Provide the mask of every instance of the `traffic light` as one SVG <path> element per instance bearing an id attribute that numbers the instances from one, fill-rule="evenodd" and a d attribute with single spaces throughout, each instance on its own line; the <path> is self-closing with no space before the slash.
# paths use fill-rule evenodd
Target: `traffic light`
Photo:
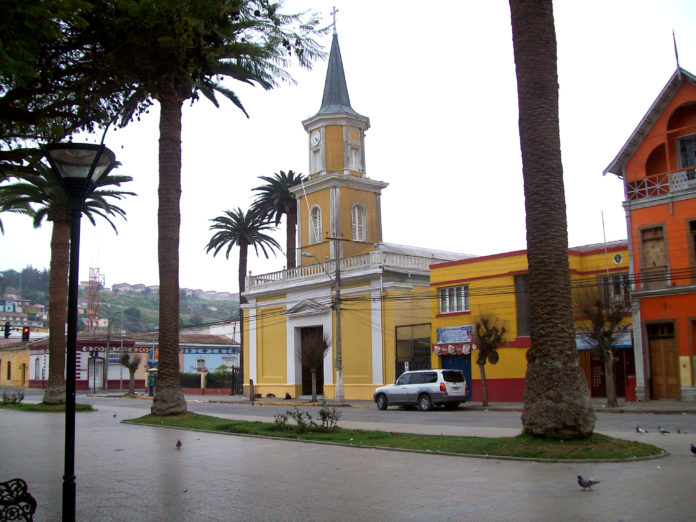
<path id="1" fill-rule="evenodd" d="M 6 321 L 4 325 L 4 337 L 5 339 L 9 338 L 10 334 L 11 325 L 10 323 Z"/>
<path id="2" fill-rule="evenodd" d="M 30 333 L 30 329 L 28 326 L 24 326 L 22 330 L 22 341 L 29 341 Z"/>

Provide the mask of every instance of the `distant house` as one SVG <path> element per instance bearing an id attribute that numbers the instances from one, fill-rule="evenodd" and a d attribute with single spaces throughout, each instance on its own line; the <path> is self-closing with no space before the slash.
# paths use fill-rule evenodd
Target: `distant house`
<path id="1" fill-rule="evenodd" d="M 112 292 L 117 293 L 129 293 L 131 290 L 131 285 L 127 283 L 119 283 L 121 284 L 116 284 L 112 285 Z"/>
<path id="2" fill-rule="evenodd" d="M 146 287 L 146 290 L 148 294 L 157 295 L 159 294 L 159 285 L 151 285 Z"/>

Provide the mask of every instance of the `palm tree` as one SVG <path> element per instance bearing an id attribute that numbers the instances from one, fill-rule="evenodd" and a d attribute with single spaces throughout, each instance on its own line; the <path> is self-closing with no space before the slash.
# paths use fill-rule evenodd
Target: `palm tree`
<path id="1" fill-rule="evenodd" d="M 221 1 L 217 0 L 169 0 L 157 2 L 108 2 L 85 15 L 95 41 L 93 62 L 102 60 L 109 65 L 108 72 L 126 85 L 135 85 L 125 120 L 154 100 L 160 103 L 158 246 L 160 286 L 158 385 L 151 412 L 157 415 L 177 414 L 187 410 L 179 381 L 178 344 L 179 306 L 179 249 L 181 170 L 181 127 L 182 105 L 187 100 L 195 100 L 202 94 L 218 106 L 216 94 L 221 94 L 247 114 L 236 94 L 221 84 L 226 78 L 269 89 L 276 87 L 278 79 L 292 81 L 286 69 L 294 57 L 302 67 L 311 68 L 312 60 L 324 56 L 313 36 L 326 31 L 317 29 L 320 19 L 313 13 L 287 15 L 280 12 L 283 3 L 264 0 Z"/>
<path id="2" fill-rule="evenodd" d="M 245 288 L 245 278 L 247 271 L 247 259 L 249 246 L 253 246 L 257 256 L 260 248 L 266 258 L 269 258 L 267 248 L 272 252 L 274 248 L 281 248 L 276 240 L 265 232 L 273 230 L 264 215 L 252 209 L 245 213 L 238 207 L 236 210 L 225 211 L 224 215 L 213 218 L 210 230 L 216 231 L 207 244 L 205 252 L 209 253 L 212 249 L 214 257 L 223 247 L 228 247 L 225 253 L 227 260 L 233 247 L 240 246 L 238 278 L 240 300 L 239 298 L 240 308 L 239 315 L 241 328 L 240 343 L 240 377 L 243 384 L 244 381 L 244 319 L 242 305 L 248 302 L 243 295 Z"/>
<path id="3" fill-rule="evenodd" d="M 286 226 L 286 265 L 288 269 L 296 267 L 296 239 L 297 217 L 297 200 L 290 190 L 304 181 L 304 177 L 301 173 L 296 174 L 291 169 L 286 173 L 281 170 L 279 174 L 275 172 L 273 177 L 267 176 L 258 177 L 267 184 L 252 189 L 259 193 L 252 207 L 264 214 L 269 221 L 274 221 L 276 228 L 280 223 L 283 215 L 287 215 Z"/>
<path id="4" fill-rule="evenodd" d="M 524 431 L 538 436 L 565 439 L 587 437 L 592 433 L 596 418 L 592 410 L 586 381 L 579 366 L 575 342 L 568 256 L 567 224 L 559 132 L 557 52 L 552 0 L 510 0 L 513 45 L 518 88 L 519 130 L 522 157 L 526 215 L 531 327 L 531 347 L 528 352 L 528 365 L 525 384 L 522 420 Z"/>
<path id="5" fill-rule="evenodd" d="M 65 403 L 65 322 L 67 302 L 70 241 L 71 207 L 70 202 L 62 186 L 50 169 L 40 163 L 35 174 L 23 174 L 17 177 L 18 181 L 0 186 L 0 200 L 3 210 L 28 214 L 33 218 L 34 227 L 38 228 L 45 219 L 53 222 L 51 245 L 49 288 L 49 371 L 47 387 L 44 396 L 44 402 L 54 404 Z M 133 180 L 130 176 L 119 176 L 112 174 L 98 179 L 93 190 L 84 202 L 83 213 L 94 226 L 98 216 L 106 220 L 117 233 L 116 227 L 111 218 L 115 216 L 125 217 L 125 210 L 109 202 L 113 200 L 120 200 L 135 193 L 113 188 Z"/>

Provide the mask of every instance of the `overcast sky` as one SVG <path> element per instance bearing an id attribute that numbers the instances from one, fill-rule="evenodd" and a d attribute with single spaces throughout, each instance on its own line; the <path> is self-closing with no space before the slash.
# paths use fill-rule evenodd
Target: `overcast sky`
<path id="1" fill-rule="evenodd" d="M 286 3 L 286 12 L 318 8 L 328 23 L 332 5 L 336 5 L 338 34 L 352 108 L 371 119 L 365 142 L 367 176 L 390 184 L 382 193 L 383 239 L 387 242 L 482 255 L 526 248 L 523 188 L 517 121 L 517 98 L 508 1 L 500 0 L 422 2 L 409 0 L 294 0 Z M 570 247 L 603 242 L 602 211 L 607 241 L 626 238 L 622 183 L 614 175 L 601 175 L 677 68 L 671 32 L 675 30 L 681 67 L 696 73 L 696 1 L 587 0 L 555 2 L 560 98 L 560 121 Z M 297 83 L 270 91 L 233 84 L 251 119 L 228 102 L 218 109 L 205 100 L 185 107 L 183 116 L 180 287 L 237 292 L 238 248 L 225 260 L 224 249 L 216 258 L 205 254 L 211 218 L 237 207 L 247 210 L 262 176 L 285 170 L 308 173 L 308 138 L 300 122 L 319 111 L 327 62 L 318 62 L 312 71 L 293 70 Z M 119 282 L 159 284 L 157 263 L 158 111 L 155 106 L 148 116 L 120 131 L 109 130 L 105 142 L 123 165 L 118 172 L 135 178 L 129 188 L 139 195 L 123 203 L 128 221 L 117 221 L 118 235 L 103 221 L 96 227 L 82 220 L 80 279 L 87 280 L 90 267 L 98 267 L 108 287 Z M 28 218 L 4 214 L 5 235 L 0 237 L 0 269 L 49 268 L 50 223 L 35 231 Z M 249 269 L 255 274 L 284 269 L 284 256 L 257 258 L 251 253 Z M 332 36 L 321 38 L 328 52 Z M 284 247 L 282 228 L 275 236 Z"/>

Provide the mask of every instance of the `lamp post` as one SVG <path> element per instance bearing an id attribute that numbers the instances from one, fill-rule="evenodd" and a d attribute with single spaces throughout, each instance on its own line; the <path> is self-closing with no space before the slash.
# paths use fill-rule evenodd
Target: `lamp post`
<path id="1" fill-rule="evenodd" d="M 343 402 L 345 398 L 344 393 L 342 374 L 343 367 L 342 362 L 341 327 L 341 316 L 340 305 L 341 301 L 340 290 L 340 257 L 336 249 L 336 263 L 335 280 L 328 272 L 324 264 L 314 254 L 304 252 L 300 255 L 303 257 L 312 257 L 318 262 L 328 277 L 335 284 L 334 305 L 336 313 L 336 356 L 335 361 L 336 373 L 336 377 L 334 402 Z"/>
<path id="2" fill-rule="evenodd" d="M 62 496 L 63 520 L 74 521 L 76 512 L 76 490 L 74 469 L 75 451 L 75 391 L 78 299 L 80 222 L 85 199 L 93 190 L 96 182 L 102 177 L 108 174 L 115 164 L 115 154 L 103 145 L 75 143 L 60 143 L 41 146 L 53 172 L 69 198 L 71 223 L 68 293 L 66 360 L 66 408 L 65 431 L 65 461 Z"/>

